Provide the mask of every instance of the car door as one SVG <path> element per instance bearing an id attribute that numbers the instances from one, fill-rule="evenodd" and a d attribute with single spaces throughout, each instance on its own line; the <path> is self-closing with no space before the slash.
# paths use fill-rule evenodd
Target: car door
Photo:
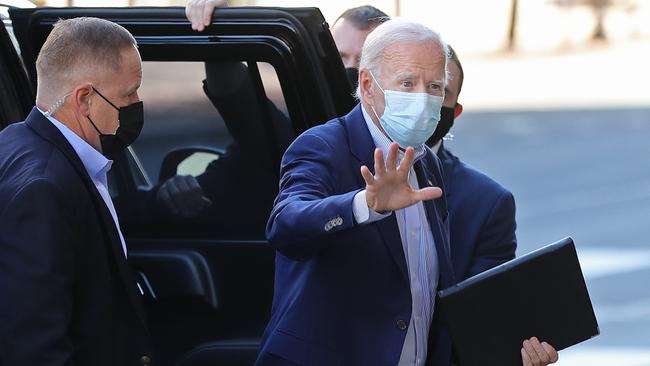
<path id="1" fill-rule="evenodd" d="M 10 123 L 22 120 L 26 117 L 34 102 L 34 95 L 28 82 L 26 73 L 6 27 L 10 25 L 9 20 L 0 15 L 1 20 L 0 25 L 0 129 L 4 127 Z"/>
<path id="2" fill-rule="evenodd" d="M 104 18 L 121 24 L 135 36 L 143 60 L 144 80 L 140 95 L 145 104 L 145 127 L 138 141 L 128 150 L 115 158 L 109 183 L 129 252 L 129 259 L 135 271 L 147 307 L 159 365 L 247 365 L 253 362 L 262 333 L 269 317 L 273 290 L 274 252 L 264 239 L 264 227 L 278 184 L 278 168 L 282 154 L 294 138 L 307 128 L 346 113 L 354 104 L 348 80 L 323 16 L 316 8 L 289 9 L 256 7 L 219 9 L 211 26 L 201 33 L 192 31 L 182 8 L 117 8 L 21 9 L 10 13 L 26 67 L 32 81 L 36 82 L 35 59 L 53 24 L 60 18 L 87 16 Z M 206 206 L 194 213 L 195 205 L 183 210 L 177 208 L 199 197 Z M 199 182 L 200 190 L 187 190 L 190 180 Z"/>

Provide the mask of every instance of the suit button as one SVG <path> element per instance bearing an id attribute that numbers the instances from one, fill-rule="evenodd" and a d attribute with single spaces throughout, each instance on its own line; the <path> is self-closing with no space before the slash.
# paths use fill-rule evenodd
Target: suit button
<path id="1" fill-rule="evenodd" d="M 151 359 L 150 357 L 145 355 L 140 358 L 140 361 L 143 366 L 146 366 L 151 365 Z"/>
<path id="2" fill-rule="evenodd" d="M 403 320 L 401 319 L 396 322 L 396 324 L 397 328 L 401 331 L 403 331 L 407 329 L 408 327 L 407 323 Z"/>

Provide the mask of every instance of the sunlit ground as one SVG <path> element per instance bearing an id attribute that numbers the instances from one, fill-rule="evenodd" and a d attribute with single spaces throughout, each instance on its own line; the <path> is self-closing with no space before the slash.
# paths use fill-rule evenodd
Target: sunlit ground
<path id="1" fill-rule="evenodd" d="M 650 72 L 647 67 L 650 63 L 650 40 L 634 40 L 617 43 L 613 45 L 598 43 L 561 51 L 527 52 L 516 52 L 512 54 L 501 52 L 478 56 L 469 56 L 462 58 L 466 76 L 460 101 L 472 110 L 491 110 L 579 108 L 596 108 L 642 106 L 650 107 Z"/>

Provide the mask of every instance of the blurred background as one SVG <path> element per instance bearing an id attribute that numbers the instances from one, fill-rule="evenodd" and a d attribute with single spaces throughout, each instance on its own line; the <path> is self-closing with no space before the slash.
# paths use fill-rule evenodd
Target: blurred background
<path id="1" fill-rule="evenodd" d="M 465 81 L 459 101 L 466 109 L 452 130 L 455 138 L 445 144 L 465 161 L 485 172 L 511 190 L 517 198 L 519 255 L 567 236 L 574 238 L 602 333 L 599 337 L 562 352 L 559 365 L 618 365 L 633 366 L 650 365 L 650 165 L 650 71 L 650 0 L 456 0 L 452 1 L 374 0 L 371 4 L 391 15 L 418 20 L 439 31 L 458 53 L 465 71 Z M 318 2 L 306 0 L 230 0 L 230 6 L 318 6 L 330 24 L 347 8 L 368 3 L 354 0 L 331 0 Z M 184 6 L 186 1 L 140 0 L 52 0 L 36 2 L 45 6 Z"/>

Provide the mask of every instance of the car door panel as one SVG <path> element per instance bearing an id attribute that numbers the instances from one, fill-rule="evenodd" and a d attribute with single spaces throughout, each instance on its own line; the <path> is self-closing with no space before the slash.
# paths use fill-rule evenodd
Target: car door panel
<path id="1" fill-rule="evenodd" d="M 213 364 L 238 365 L 236 359 L 257 350 L 250 347 L 241 348 L 246 344 L 255 344 L 261 335 L 270 314 L 270 302 L 272 298 L 274 250 L 265 242 L 244 242 L 230 241 L 196 242 L 133 240 L 127 244 L 138 249 L 128 254 L 135 272 L 144 273 L 148 276 L 156 298 L 145 298 L 151 330 L 158 347 L 156 351 L 163 364 L 173 364 L 182 358 L 210 360 Z M 189 250 L 178 250 L 186 246 Z"/>
<path id="2" fill-rule="evenodd" d="M 218 301 L 216 290 L 208 263 L 203 255 L 191 250 L 139 250 L 129 255 L 129 261 L 138 275 L 140 291 L 150 299 L 156 301 L 162 301 L 170 299 L 198 298 L 214 309 L 218 311 Z"/>

